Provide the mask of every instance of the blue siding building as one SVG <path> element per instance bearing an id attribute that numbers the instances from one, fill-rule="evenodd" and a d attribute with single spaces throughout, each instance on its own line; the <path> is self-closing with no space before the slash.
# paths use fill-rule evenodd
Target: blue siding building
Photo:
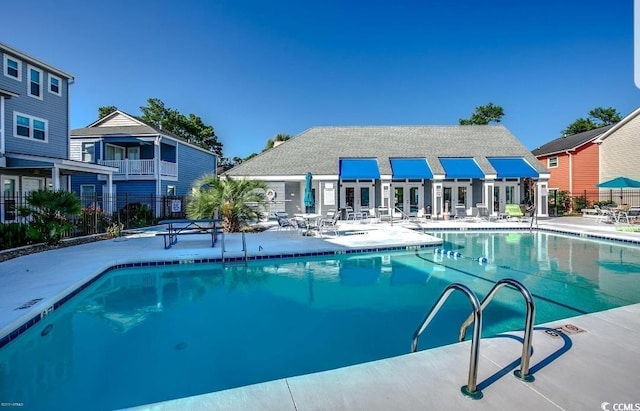
<path id="1" fill-rule="evenodd" d="M 164 197 L 181 196 L 188 194 L 194 180 L 207 173 L 216 174 L 217 157 L 214 153 L 189 143 L 174 135 L 144 122 L 119 110 L 117 110 L 84 128 L 71 130 L 70 156 L 72 160 L 114 168 L 112 191 L 108 191 L 108 185 L 104 184 L 105 177 L 93 174 L 77 175 L 72 179 L 72 190 L 80 194 L 82 198 L 120 199 L 124 196 L 131 200 L 146 204 L 152 208 L 157 216 L 162 214 L 162 204 L 157 200 Z"/>
<path id="2" fill-rule="evenodd" d="M 0 193 L 0 222 L 11 222 L 17 219 L 15 208 L 26 193 L 38 189 L 47 188 L 56 190 L 69 188 L 71 175 L 78 172 L 93 174 L 102 174 L 105 181 L 110 184 L 113 169 L 110 167 L 73 161 L 69 159 L 69 86 L 75 81 L 73 76 L 0 42 L 0 179 L 2 186 Z"/>

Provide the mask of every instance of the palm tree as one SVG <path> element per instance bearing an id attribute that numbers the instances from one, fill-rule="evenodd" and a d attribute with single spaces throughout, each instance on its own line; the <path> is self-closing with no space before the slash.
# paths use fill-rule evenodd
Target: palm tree
<path id="1" fill-rule="evenodd" d="M 19 208 L 20 215 L 29 219 L 29 224 L 27 227 L 27 234 L 30 238 L 43 241 L 53 245 L 57 243 L 74 227 L 68 218 L 79 214 L 82 209 L 80 200 L 74 193 L 62 190 L 54 191 L 40 189 L 29 193 L 26 197 L 26 205 Z"/>
<path id="2" fill-rule="evenodd" d="M 249 180 L 243 179 L 237 180 L 227 177 L 221 179 L 212 174 L 206 174 L 194 182 L 191 194 L 187 204 L 187 214 L 190 219 L 209 218 L 213 216 L 215 210 L 219 209 L 219 215 L 223 220 L 223 228 L 225 232 L 238 232 L 251 221 L 257 220 L 263 217 L 261 210 L 265 208 L 267 201 L 265 193 L 267 186 L 265 182 L 257 180 Z"/>

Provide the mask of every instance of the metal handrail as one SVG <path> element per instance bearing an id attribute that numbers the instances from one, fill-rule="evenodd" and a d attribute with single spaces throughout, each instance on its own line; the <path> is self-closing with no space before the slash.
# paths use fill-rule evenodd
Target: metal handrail
<path id="1" fill-rule="evenodd" d="M 225 255 L 224 257 L 225 249 L 225 239 L 224 230 L 221 235 L 221 258 L 223 265 L 225 261 Z"/>
<path id="2" fill-rule="evenodd" d="M 245 232 L 242 232 L 242 250 L 244 254 L 243 259 L 245 265 L 248 265 L 248 259 Z M 222 242 L 221 249 L 221 258 L 223 265 L 225 262 L 225 255 L 226 249 L 224 232 L 222 232 L 222 236 L 221 241 Z"/>
<path id="3" fill-rule="evenodd" d="M 535 313 L 535 306 L 532 295 L 526 287 L 518 281 L 513 279 L 507 278 L 498 281 L 489 292 L 479 305 L 482 312 L 493 298 L 498 291 L 503 287 L 509 285 L 521 293 L 525 300 L 526 304 L 526 315 L 521 362 L 521 369 L 515 371 L 514 375 L 523 381 L 530 382 L 534 380 L 533 376 L 529 374 L 529 368 L 531 349 L 532 335 Z M 464 322 L 460 328 L 459 341 L 464 341 L 467 328 L 475 319 L 471 314 Z M 475 329 L 472 338 L 475 338 Z"/>
<path id="4" fill-rule="evenodd" d="M 436 303 L 431 309 L 420 326 L 415 332 L 413 338 L 411 348 L 411 352 L 417 352 L 418 340 L 420 336 L 432 320 L 451 293 L 456 290 L 462 291 L 469 299 L 473 308 L 471 316 L 474 322 L 473 337 L 472 335 L 468 382 L 466 386 L 461 387 L 462 393 L 474 399 L 478 399 L 482 398 L 482 392 L 477 389 L 477 375 L 479 351 L 479 344 L 482 326 L 482 312 L 480 303 L 476 295 L 467 286 L 457 283 L 452 283 L 445 288 Z"/>
<path id="5" fill-rule="evenodd" d="M 245 232 L 242 232 L 242 241 L 244 256 L 244 262 L 246 266 L 248 264 L 247 251 L 246 241 L 245 236 Z"/>

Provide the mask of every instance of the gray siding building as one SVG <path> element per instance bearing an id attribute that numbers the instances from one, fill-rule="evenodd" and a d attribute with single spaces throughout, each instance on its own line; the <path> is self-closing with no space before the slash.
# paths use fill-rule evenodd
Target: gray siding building
<path id="1" fill-rule="evenodd" d="M 537 216 L 547 216 L 547 182 L 550 172 L 503 126 L 488 125 L 484 126 L 382 126 L 360 127 L 314 127 L 224 173 L 233 178 L 261 179 L 269 183 L 268 197 L 271 201 L 271 211 L 303 212 L 310 209 L 303 204 L 306 174 L 311 172 L 314 201 L 313 211 L 323 213 L 331 209 L 375 210 L 381 207 L 389 209 L 397 216 L 426 216 L 434 218 L 448 217 L 454 208 L 463 206 L 469 216 L 475 214 L 478 204 L 485 205 L 494 216 L 504 211 L 505 204 L 535 204 Z"/>

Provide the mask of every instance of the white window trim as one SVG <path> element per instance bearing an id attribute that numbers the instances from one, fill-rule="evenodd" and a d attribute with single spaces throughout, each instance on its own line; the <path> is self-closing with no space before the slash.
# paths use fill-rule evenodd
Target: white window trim
<path id="1" fill-rule="evenodd" d="M 48 124 L 48 120 L 32 116 L 22 113 L 14 111 L 13 122 L 13 133 L 14 137 L 26 140 L 38 142 L 43 143 L 47 143 L 49 135 Z M 28 137 L 18 135 L 17 130 L 18 125 L 17 122 L 17 116 L 21 116 L 29 119 L 29 124 L 30 136 Z M 45 136 L 44 140 L 36 139 L 34 136 L 34 130 L 33 121 L 35 120 L 40 121 L 44 123 L 45 127 Z"/>
<path id="2" fill-rule="evenodd" d="M 7 77 L 20 82 L 22 81 L 22 61 L 18 59 L 7 54 L 4 54 L 3 59 L 3 74 Z M 17 62 L 18 64 L 18 77 L 15 77 L 8 74 L 8 60 L 10 59 Z"/>
<path id="3" fill-rule="evenodd" d="M 559 157 L 557 156 L 552 156 L 547 158 L 547 168 L 557 168 L 559 165 Z M 556 165 L 554 166 L 551 165 L 551 159 L 554 158 L 555 158 Z"/>
<path id="4" fill-rule="evenodd" d="M 44 77 L 44 72 L 40 69 L 31 65 L 27 65 L 27 95 L 31 97 L 36 99 L 43 100 L 44 88 L 43 89 Z M 31 94 L 31 70 L 38 72 L 40 75 L 40 96 Z"/>
<path id="5" fill-rule="evenodd" d="M 122 146 L 117 145 L 108 143 L 105 143 L 105 151 L 103 157 L 105 160 L 110 161 L 120 161 L 118 160 L 112 159 L 108 159 L 106 158 L 107 150 L 111 146 L 114 150 L 114 155 L 116 150 L 122 153 L 121 160 L 125 160 L 126 158 L 126 148 Z"/>
<path id="6" fill-rule="evenodd" d="M 48 76 L 48 92 L 54 95 L 61 96 L 62 96 L 62 79 L 56 76 L 49 73 Z M 58 81 L 58 92 L 55 92 L 51 90 L 52 83 L 52 79 L 54 79 Z"/>

